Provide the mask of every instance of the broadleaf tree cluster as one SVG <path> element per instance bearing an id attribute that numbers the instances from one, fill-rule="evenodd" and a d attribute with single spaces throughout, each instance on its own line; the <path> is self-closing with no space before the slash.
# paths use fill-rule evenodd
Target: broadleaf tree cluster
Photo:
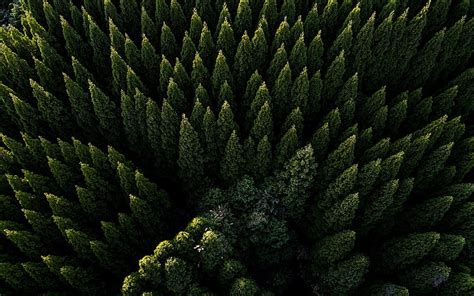
<path id="1" fill-rule="evenodd" d="M 21 25 L 0 27 L 0 295 L 450 295 L 474 295 L 474 127 L 473 123 L 474 99 L 474 1 L 266 0 L 213 1 L 207 0 L 73 0 L 21 0 Z"/>

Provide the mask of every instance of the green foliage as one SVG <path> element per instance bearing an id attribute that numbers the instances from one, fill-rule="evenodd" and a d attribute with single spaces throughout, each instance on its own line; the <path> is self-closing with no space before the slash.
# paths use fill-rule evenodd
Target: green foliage
<path id="1" fill-rule="evenodd" d="M 64 294 L 71 295 L 179 295 L 470 295 L 474 293 L 473 184 L 474 140 L 472 136 L 473 86 L 472 50 L 474 26 L 472 1 L 353 1 L 235 0 L 51 1 L 15 0 L 7 17 L 0 11 L 1 23 L 8 17 L 10 25 L 0 27 L 0 276 L 0 295 Z"/>

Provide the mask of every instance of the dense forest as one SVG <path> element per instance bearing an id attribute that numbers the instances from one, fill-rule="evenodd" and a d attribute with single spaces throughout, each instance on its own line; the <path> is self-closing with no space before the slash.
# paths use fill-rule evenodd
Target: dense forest
<path id="1" fill-rule="evenodd" d="M 0 53 L 0 295 L 362 295 L 385 296 L 425 295 L 474 296 L 474 60 L 474 0 L 93 0 L 22 0 L 1 2 Z"/>

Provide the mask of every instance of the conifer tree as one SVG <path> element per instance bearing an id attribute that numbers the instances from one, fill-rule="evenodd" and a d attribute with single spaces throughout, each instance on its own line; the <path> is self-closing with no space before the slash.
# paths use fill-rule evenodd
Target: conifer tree
<path id="1" fill-rule="evenodd" d="M 271 60 L 267 73 L 268 78 L 270 85 L 273 85 L 277 78 L 281 70 L 288 62 L 287 54 L 285 48 L 284 43 L 282 43 L 275 53 L 272 60 Z"/>
<path id="2" fill-rule="evenodd" d="M 160 57 L 158 56 L 154 47 L 151 43 L 147 36 L 143 36 L 141 46 L 141 62 L 144 66 L 144 72 L 145 74 L 144 78 L 148 85 L 151 85 L 159 82 L 160 66 Z"/>
<path id="3" fill-rule="evenodd" d="M 232 23 L 232 16 L 231 16 L 227 2 L 223 2 L 222 7 L 219 14 L 218 22 L 217 22 L 215 34 L 219 34 L 221 27 L 225 20 L 230 24 Z"/>
<path id="4" fill-rule="evenodd" d="M 278 12 L 277 5 L 275 0 L 264 0 L 262 8 L 260 12 L 259 19 L 261 19 L 264 15 L 267 20 L 270 27 L 270 28 L 274 28 L 277 24 Z"/>
<path id="5" fill-rule="evenodd" d="M 211 170 L 213 164 L 216 164 L 218 158 L 219 152 L 219 147 L 221 147 L 217 144 L 219 137 L 217 130 L 217 123 L 214 115 L 211 109 L 208 106 L 204 115 L 202 124 L 203 126 L 203 130 L 205 141 L 204 141 L 206 160 L 207 164 L 211 166 Z"/>
<path id="6" fill-rule="evenodd" d="M 191 38 L 195 44 L 198 44 L 203 26 L 203 22 L 196 9 L 193 9 L 193 12 L 191 17 L 189 30 L 189 34 Z"/>
<path id="7" fill-rule="evenodd" d="M 314 73 L 321 68 L 322 64 L 322 59 L 324 51 L 324 45 L 321 36 L 321 31 L 319 31 L 317 35 L 312 39 L 308 47 L 307 52 L 307 65 L 310 72 L 310 73 Z"/>
<path id="8" fill-rule="evenodd" d="M 204 21 L 198 45 L 198 50 L 205 63 L 205 65 L 209 67 L 212 63 L 214 60 L 214 44 L 211 33 L 207 25 Z"/>
<path id="9" fill-rule="evenodd" d="M 179 120 L 179 118 L 176 112 L 171 105 L 166 99 L 162 105 L 160 125 L 161 142 L 161 146 L 164 158 L 168 163 L 173 162 L 176 158 L 178 147 Z"/>
<path id="10" fill-rule="evenodd" d="M 469 0 L 403 1 L 184 0 L 101 1 L 25 0 L 11 6 L 10 25 L 0 27 L 0 230 L 4 237 L 0 247 L 0 295 L 56 294 L 193 295 L 223 294 L 240 295 L 266 295 L 298 291 L 332 295 L 470 295 L 474 292 L 472 217 L 474 212 L 472 174 L 474 166 L 474 141 L 472 125 L 474 70 L 471 66 L 474 24 Z"/>
<path id="11" fill-rule="evenodd" d="M 275 33 L 271 48 L 271 52 L 275 52 L 281 45 L 282 43 L 287 44 L 290 48 L 291 44 L 290 40 L 291 40 L 290 26 L 287 21 L 285 17 L 282 22 L 279 25 Z"/>
<path id="12" fill-rule="evenodd" d="M 297 129 L 298 133 L 298 139 L 302 139 L 303 130 L 304 124 L 304 118 L 302 113 L 299 107 L 296 107 L 289 113 L 284 122 L 282 126 L 282 131 L 287 130 L 293 126 Z"/>
<path id="13" fill-rule="evenodd" d="M 275 116 L 277 120 L 283 118 L 284 114 L 285 107 L 288 102 L 291 92 L 291 83 L 292 81 L 291 70 L 288 62 L 280 72 L 273 88 L 272 98 L 274 99 L 274 104 Z"/>
<path id="14" fill-rule="evenodd" d="M 352 22 L 349 22 L 342 32 L 339 34 L 329 49 L 327 53 L 327 58 L 328 60 L 332 60 L 343 50 L 345 54 L 346 55 L 350 55 L 350 50 L 352 46 Z"/>
<path id="15" fill-rule="evenodd" d="M 210 100 L 209 95 L 207 91 L 203 86 L 202 84 L 199 84 L 196 89 L 195 92 L 195 99 L 199 98 L 203 103 L 204 105 L 209 106 L 210 104 Z"/>
<path id="16" fill-rule="evenodd" d="M 119 27 L 121 30 L 123 27 L 123 22 L 119 15 L 118 10 L 115 4 L 110 0 L 104 0 L 104 10 L 105 20 L 109 22 L 109 30 L 110 28 L 110 23 L 114 24 L 116 30 L 119 31 Z M 74 6 L 72 5 L 70 6 L 71 14 L 73 14 L 72 11 L 74 11 Z"/>
<path id="17" fill-rule="evenodd" d="M 88 50 L 89 48 L 83 45 L 83 40 L 81 36 L 68 22 L 62 15 L 61 20 L 62 31 L 63 37 L 65 41 L 65 46 L 70 56 L 74 56 L 78 58 L 83 61 L 85 61 L 88 55 Z"/>
<path id="18" fill-rule="evenodd" d="M 239 142 L 239 139 L 235 130 L 234 129 L 231 133 L 229 138 L 225 147 L 224 156 L 221 161 L 220 172 L 223 182 L 227 184 L 232 184 L 232 182 L 238 179 L 241 175 L 243 167 L 242 166 L 243 154 L 243 150 L 242 146 Z"/>
<path id="19" fill-rule="evenodd" d="M 155 12 L 155 24 L 160 25 L 164 22 L 168 22 L 170 17 L 170 8 L 166 0 L 158 0 L 156 1 Z"/>
<path id="20" fill-rule="evenodd" d="M 219 146 L 219 150 L 224 151 L 227 142 L 233 131 L 236 130 L 237 126 L 234 120 L 234 115 L 231 107 L 228 102 L 224 102 L 220 110 L 217 120 L 217 127 L 219 142 L 218 140 Z"/>
<path id="21" fill-rule="evenodd" d="M 297 148 L 298 142 L 298 137 L 296 128 L 294 126 L 287 130 L 287 131 L 280 140 L 276 148 L 275 157 L 276 162 L 276 166 L 280 167 L 288 160 L 292 157 L 295 152 Z"/>
<path id="22" fill-rule="evenodd" d="M 339 88 L 343 83 L 342 79 L 345 72 L 345 53 L 343 49 L 337 57 L 333 60 L 326 73 L 324 77 L 324 89 L 323 94 L 328 98 L 333 98 Z"/>
<path id="23" fill-rule="evenodd" d="M 296 18 L 296 11 L 295 2 L 291 0 L 285 0 L 282 5 L 280 9 L 280 18 L 282 18 L 286 17 L 288 20 L 290 24 L 293 24 L 295 22 Z"/>
<path id="24" fill-rule="evenodd" d="M 266 63 L 268 52 L 268 46 L 263 28 L 260 25 L 255 31 L 252 40 L 253 52 L 255 64 L 259 70 L 263 70 L 263 67 Z"/>
<path id="25" fill-rule="evenodd" d="M 239 90 L 244 88 L 247 80 L 255 69 L 255 67 L 252 62 L 253 62 L 252 53 L 253 55 L 252 48 L 252 44 L 250 39 L 245 30 L 242 36 L 241 40 L 237 48 L 236 53 L 234 59 L 234 63 L 233 67 L 234 71 L 233 75 L 235 78 L 235 85 Z"/>
<path id="26" fill-rule="evenodd" d="M 177 56 L 178 48 L 176 38 L 174 34 L 166 23 L 167 22 L 163 22 L 163 24 L 161 28 L 160 40 L 161 52 L 166 56 L 171 58 Z"/>
<path id="27" fill-rule="evenodd" d="M 354 55 L 354 64 L 353 69 L 363 77 L 367 63 L 370 61 L 372 54 L 371 46 L 373 41 L 374 28 L 375 18 L 375 14 L 373 14 L 362 27 L 355 39 L 353 51 L 357 55 Z"/>
<path id="28" fill-rule="evenodd" d="M 226 79 L 221 86 L 218 97 L 218 106 L 223 106 L 221 105 L 225 102 L 229 102 L 231 105 L 235 106 L 235 104 L 234 95 L 231 87 L 227 81 Z"/>
<path id="29" fill-rule="evenodd" d="M 141 12 L 141 31 L 143 35 L 148 36 L 151 40 L 153 44 L 158 44 L 158 38 L 157 40 L 158 31 L 156 26 L 153 20 L 150 16 L 145 7 L 142 7 Z"/>
<path id="30" fill-rule="evenodd" d="M 109 58 L 110 56 L 110 45 L 108 39 L 106 35 L 95 22 L 89 14 L 87 21 L 89 25 L 86 29 L 88 33 L 89 40 L 92 47 L 94 64 L 98 66 L 99 68 L 97 72 L 102 73 L 108 73 L 110 66 Z"/>
<path id="31" fill-rule="evenodd" d="M 298 39 L 303 33 L 304 36 L 304 26 L 303 22 L 302 17 L 303 16 L 299 15 L 296 21 L 297 22 L 294 22 L 290 30 L 291 42 L 293 44 L 295 44 Z"/>
<path id="32" fill-rule="evenodd" d="M 112 67 L 112 75 L 113 81 L 112 81 L 114 92 L 118 92 L 121 90 L 126 90 L 127 88 L 127 84 L 126 80 L 127 76 L 127 70 L 128 66 L 126 63 L 114 48 L 112 46 L 111 51 L 111 56 L 110 56 Z"/>
<path id="33" fill-rule="evenodd" d="M 234 23 L 236 30 L 236 32 L 237 36 L 241 36 L 245 31 L 249 31 L 251 29 L 252 25 L 252 11 L 248 0 L 240 0 L 238 6 L 235 17 Z"/>
<path id="34" fill-rule="evenodd" d="M 258 143 L 256 150 L 255 161 L 253 172 L 253 176 L 258 180 L 260 180 L 267 176 L 271 169 L 272 163 L 272 152 L 271 145 L 268 139 L 268 136 L 265 135 Z"/>
<path id="35" fill-rule="evenodd" d="M 161 146 L 162 148 L 161 141 L 161 111 L 158 105 L 154 100 L 148 99 L 146 103 L 146 113 L 147 139 L 149 145 L 153 154 L 157 160 L 161 160 Z"/>
<path id="36" fill-rule="evenodd" d="M 271 141 L 272 137 L 273 124 L 272 122 L 271 111 L 270 106 L 268 101 L 265 101 L 258 113 L 257 117 L 256 117 L 251 130 L 250 131 L 251 136 L 257 139 L 261 139 L 265 136 L 267 137 L 267 141 Z"/>
<path id="37" fill-rule="evenodd" d="M 202 87 L 203 84 L 207 85 L 208 84 L 209 76 L 209 72 L 207 68 L 204 64 L 198 52 L 196 52 L 192 63 L 191 80 L 192 82 L 194 87 L 196 88 L 200 86 Z M 206 98 L 202 98 L 200 99 L 204 99 Z"/>
<path id="38" fill-rule="evenodd" d="M 182 60 L 185 67 L 189 69 L 192 64 L 193 59 L 195 56 L 196 52 L 196 48 L 193 41 L 192 40 L 187 31 L 186 31 L 184 36 L 183 38 L 181 51 L 180 55 Z"/>
<path id="39" fill-rule="evenodd" d="M 182 8 L 179 2 L 175 0 L 171 0 L 170 7 L 170 23 L 173 28 L 173 30 L 179 34 L 183 34 L 185 30 L 186 22 L 185 16 Z"/>
<path id="40" fill-rule="evenodd" d="M 229 67 L 226 61 L 226 57 L 224 56 L 223 51 L 220 50 L 218 54 L 216 59 L 214 68 L 211 79 L 212 79 L 212 87 L 214 95 L 215 97 L 219 94 L 221 87 L 224 81 L 226 81 L 230 84 L 233 84 L 233 77 Z"/>
<path id="41" fill-rule="evenodd" d="M 307 50 L 304 39 L 304 33 L 302 33 L 296 41 L 291 51 L 289 60 L 292 67 L 293 72 L 298 73 L 299 73 L 306 67 L 307 63 Z"/>

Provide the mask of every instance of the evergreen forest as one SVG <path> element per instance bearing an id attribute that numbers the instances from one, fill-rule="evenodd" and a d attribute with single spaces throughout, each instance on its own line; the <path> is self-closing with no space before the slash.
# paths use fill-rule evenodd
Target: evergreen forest
<path id="1" fill-rule="evenodd" d="M 242 296 L 317 295 L 407 296 L 411 295 L 474 296 L 474 0 L 33 0 L 1 1 L 0 53 L 0 295 L 123 295 L 127 296 L 220 295 Z"/>

